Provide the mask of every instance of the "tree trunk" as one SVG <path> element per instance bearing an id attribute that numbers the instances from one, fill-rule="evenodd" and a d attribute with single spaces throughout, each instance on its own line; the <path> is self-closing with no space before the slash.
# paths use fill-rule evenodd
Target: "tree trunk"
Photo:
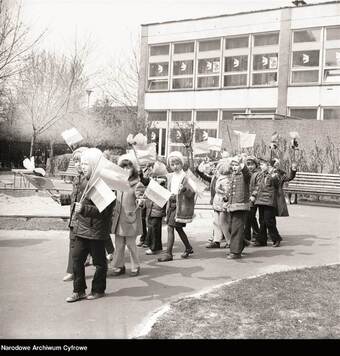
<path id="1" fill-rule="evenodd" d="M 36 140 L 36 133 L 34 130 L 31 138 L 30 151 L 30 153 L 29 158 L 33 156 L 35 142 Z"/>

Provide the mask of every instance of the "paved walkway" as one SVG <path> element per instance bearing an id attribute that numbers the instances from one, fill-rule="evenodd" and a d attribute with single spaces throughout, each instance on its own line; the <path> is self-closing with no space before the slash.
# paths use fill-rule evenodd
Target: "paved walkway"
<path id="1" fill-rule="evenodd" d="M 340 209 L 298 205 L 289 207 L 291 216 L 287 218 L 279 218 L 278 223 L 284 242 L 280 248 L 264 247 L 250 247 L 245 250 L 244 258 L 240 260 L 225 260 L 226 249 L 209 250 L 204 247 L 211 233 L 212 221 L 210 212 L 200 212 L 194 222 L 186 228 L 196 254 L 186 260 L 180 258 L 183 247 L 176 237 L 175 261 L 159 264 L 154 256 L 144 256 L 144 249 L 140 250 L 142 265 L 141 275 L 133 278 L 126 275 L 118 277 L 109 277 L 107 283 L 107 295 L 104 299 L 67 304 L 64 299 L 72 293 L 72 282 L 61 282 L 65 272 L 68 247 L 68 231 L 40 231 L 0 230 L 0 338 L 57 338 L 66 339 L 79 338 L 84 339 L 99 338 L 110 339 L 131 337 L 146 321 L 151 313 L 165 304 L 180 297 L 196 293 L 202 290 L 222 283 L 263 273 L 301 267 L 340 262 Z M 94 267 L 87 267 L 88 289 L 94 272 Z M 162 239 L 166 240 L 166 232 Z"/>

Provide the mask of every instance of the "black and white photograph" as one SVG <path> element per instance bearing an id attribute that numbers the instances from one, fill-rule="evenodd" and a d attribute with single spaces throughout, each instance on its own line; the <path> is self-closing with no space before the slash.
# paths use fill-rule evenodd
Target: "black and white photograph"
<path id="1" fill-rule="evenodd" d="M 139 342 L 167 340 L 189 341 L 230 342 L 280 341 L 340 340 L 340 1 L 318 0 L 0 0 L 0 352 L 25 351 L 89 352 L 88 342 Z"/>

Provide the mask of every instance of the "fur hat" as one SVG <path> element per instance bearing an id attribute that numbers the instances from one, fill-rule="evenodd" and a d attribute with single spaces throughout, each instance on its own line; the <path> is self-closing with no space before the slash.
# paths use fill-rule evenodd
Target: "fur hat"
<path id="1" fill-rule="evenodd" d="M 125 160 L 130 161 L 134 167 L 135 168 L 137 169 L 137 163 L 135 155 L 133 153 L 129 152 L 129 153 L 124 154 L 119 157 L 118 160 L 118 165 L 121 166 L 121 163 Z"/>
<path id="2" fill-rule="evenodd" d="M 98 162 L 102 155 L 102 151 L 97 148 L 90 148 L 88 149 L 83 151 L 81 155 L 81 161 L 85 161 L 86 160 L 88 162 L 92 169 L 96 169 L 94 168 L 96 167 Z"/>
<path id="3" fill-rule="evenodd" d="M 170 160 L 174 158 L 175 158 L 181 161 L 182 165 L 184 165 L 184 158 L 181 152 L 177 151 L 173 151 L 169 154 L 168 159 L 168 164 L 170 164 Z"/>
<path id="4" fill-rule="evenodd" d="M 165 164 L 159 161 L 156 161 L 154 164 L 152 171 L 152 175 L 157 176 L 166 176 L 166 175 L 168 172 Z"/>
<path id="5" fill-rule="evenodd" d="M 251 155 L 247 157 L 246 160 L 247 161 L 253 161 L 257 167 L 259 163 L 259 162 L 257 158 L 253 155 Z"/>
<path id="6" fill-rule="evenodd" d="M 83 152 L 89 149 L 88 147 L 81 147 L 77 148 L 77 149 L 73 151 L 72 156 L 72 160 L 79 159 L 80 159 L 81 156 Z"/>
<path id="7" fill-rule="evenodd" d="M 224 158 L 219 161 L 216 167 L 216 170 L 221 174 L 227 174 L 230 170 L 231 158 Z"/>

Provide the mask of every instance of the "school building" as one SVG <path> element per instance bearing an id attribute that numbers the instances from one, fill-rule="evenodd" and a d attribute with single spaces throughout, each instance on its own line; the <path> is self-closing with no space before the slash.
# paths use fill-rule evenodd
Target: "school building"
<path id="1" fill-rule="evenodd" d="M 233 130 L 247 131 L 257 134 L 256 141 L 269 139 L 273 132 L 277 131 L 282 135 L 288 135 L 289 131 L 295 130 L 305 137 L 304 145 L 312 144 L 316 139 L 321 144 L 328 137 L 340 147 L 339 125 L 340 121 L 340 3 L 336 1 L 308 5 L 303 1 L 295 1 L 292 6 L 231 14 L 142 25 L 140 77 L 138 99 L 139 116 L 147 120 L 149 140 L 157 142 L 159 154 L 163 156 L 174 150 L 186 151 L 182 142 L 186 129 L 195 128 L 194 141 L 199 142 L 206 136 L 223 138 L 223 146 L 228 149 L 238 140 Z"/>

